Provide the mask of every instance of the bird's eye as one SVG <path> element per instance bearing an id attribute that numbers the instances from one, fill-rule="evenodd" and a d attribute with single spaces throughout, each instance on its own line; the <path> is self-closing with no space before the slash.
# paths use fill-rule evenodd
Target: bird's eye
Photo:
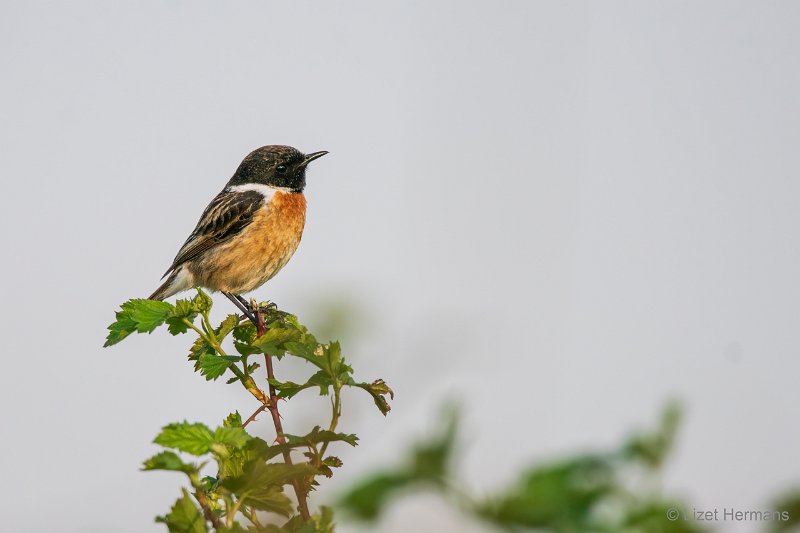
<path id="1" fill-rule="evenodd" d="M 282 174 L 286 173 L 287 169 L 287 166 L 285 165 L 279 165 L 276 167 L 276 171 L 278 174 Z"/>

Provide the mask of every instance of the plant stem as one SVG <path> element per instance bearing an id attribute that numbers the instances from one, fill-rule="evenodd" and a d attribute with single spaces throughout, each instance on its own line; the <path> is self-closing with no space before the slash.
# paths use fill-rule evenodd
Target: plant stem
<path id="1" fill-rule="evenodd" d="M 268 408 L 268 405 L 264 404 L 262 404 L 242 425 L 243 428 L 247 426 L 250 422 L 254 421 L 257 416 L 262 412 Z"/>
<path id="2" fill-rule="evenodd" d="M 276 441 L 280 444 L 286 444 L 286 440 L 284 434 L 278 408 L 278 396 L 271 382 L 269 384 L 269 401 L 267 407 L 270 412 L 276 432 Z M 307 495 L 302 489 L 296 478 L 292 483 L 298 502 L 298 506 L 302 519 L 306 522 L 310 519 L 310 515 L 307 502 Z M 264 318 L 262 313 L 260 307 L 256 307 L 257 329 L 257 337 L 264 336 L 265 330 Z M 271 355 L 265 352 L 265 363 L 267 371 L 267 376 L 270 381 L 274 380 L 274 374 Z M 290 450 L 283 451 L 284 462 L 288 465 L 293 465 Z"/>
<path id="3" fill-rule="evenodd" d="M 252 377 L 245 375 L 236 365 L 231 364 L 228 368 L 233 372 L 247 390 L 265 406 L 269 401 L 263 390 L 257 387 Z M 215 350 L 219 355 L 223 356 L 227 355 L 217 340 L 206 334 L 198 328 L 190 321 L 184 318 L 183 321 L 187 326 L 193 330 Z"/>
<path id="4" fill-rule="evenodd" d="M 337 383 L 334 387 L 334 395 L 332 401 L 332 411 L 331 422 L 328 431 L 335 432 L 341 412 L 341 386 Z M 324 455 L 327 449 L 329 442 L 324 442 L 320 450 L 319 455 L 320 460 L 324 460 Z"/>
<path id="5" fill-rule="evenodd" d="M 212 511 L 208 500 L 199 480 L 196 475 L 189 475 L 190 482 L 195 491 L 195 496 L 203 511 L 205 519 L 211 523 L 215 529 L 219 529 L 223 527 L 223 524 L 217 515 Z"/>

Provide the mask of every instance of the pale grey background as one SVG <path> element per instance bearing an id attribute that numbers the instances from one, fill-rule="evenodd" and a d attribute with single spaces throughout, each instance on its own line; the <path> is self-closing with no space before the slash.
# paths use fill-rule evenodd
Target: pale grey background
<path id="1" fill-rule="evenodd" d="M 62 2 L 0 3 L 0 101 L 3 368 L 0 374 L 2 529 L 7 531 L 122 532 L 161 531 L 151 518 L 165 511 L 178 493 L 179 476 L 136 471 L 160 425 L 185 417 L 215 424 L 233 407 L 248 413 L 254 406 L 246 393 L 193 375 L 184 355 L 189 339 L 157 334 L 132 338 L 110 351 L 99 347 L 118 303 L 149 294 L 204 207 L 250 149 L 273 142 L 332 152 L 309 172 L 309 220 L 301 249 L 283 273 L 257 293 L 319 325 L 321 304 L 349 299 L 364 321 L 342 340 L 360 378 L 384 377 L 398 391 L 391 416 L 383 419 L 364 396 L 348 394 L 343 429 L 362 436 L 360 448 L 338 450 L 346 464 L 338 478 L 349 481 L 396 455 L 400 446 L 430 429 L 440 400 L 457 396 L 465 408 L 465 480 L 475 492 L 502 485 L 527 461 L 616 443 L 633 428 L 651 425 L 667 399 L 682 398 L 688 414 L 667 478 L 667 487 L 704 507 L 762 508 L 777 491 L 800 481 L 798 425 L 798 184 L 800 7 L 794 2 L 712 2 Z M 406 500 L 381 523 L 381 532 L 407 532 L 410 519 L 428 525 L 416 531 L 461 531 L 464 525 L 436 501 L 420 496 Z M 289 431 L 305 431 L 328 406 L 313 395 L 283 408 Z"/>

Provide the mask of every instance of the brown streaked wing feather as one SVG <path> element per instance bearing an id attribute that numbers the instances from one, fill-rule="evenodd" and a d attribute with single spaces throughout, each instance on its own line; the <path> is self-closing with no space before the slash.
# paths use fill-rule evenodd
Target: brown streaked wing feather
<path id="1" fill-rule="evenodd" d="M 179 251 L 165 276 L 181 264 L 196 258 L 213 247 L 228 240 L 240 232 L 250 224 L 256 211 L 263 205 L 264 196 L 257 191 L 229 192 L 223 191 L 213 199 L 202 215 L 195 229 Z"/>

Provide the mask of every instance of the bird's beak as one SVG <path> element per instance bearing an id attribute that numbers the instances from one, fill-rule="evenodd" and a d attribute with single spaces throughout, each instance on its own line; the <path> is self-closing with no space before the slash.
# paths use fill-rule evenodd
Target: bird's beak
<path id="1" fill-rule="evenodd" d="M 321 157 L 329 153 L 328 151 L 319 151 L 306 155 L 305 157 L 301 164 L 301 166 L 305 167 L 306 166 L 312 161 Z"/>

